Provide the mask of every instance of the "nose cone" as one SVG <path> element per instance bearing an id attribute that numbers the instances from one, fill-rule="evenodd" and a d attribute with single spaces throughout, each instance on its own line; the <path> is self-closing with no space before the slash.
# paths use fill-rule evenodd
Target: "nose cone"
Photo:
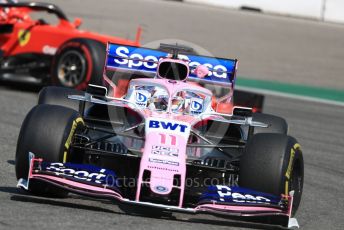
<path id="1" fill-rule="evenodd" d="M 139 201 L 142 183 L 149 184 L 150 191 L 154 194 L 163 195 L 167 195 L 171 193 L 173 188 L 180 189 L 180 194 L 179 205 L 182 205 L 184 190 L 186 171 L 186 147 L 188 138 L 190 134 L 190 126 L 188 123 L 171 119 L 159 118 L 147 118 L 145 128 L 146 134 L 144 150 L 141 158 L 138 188 L 136 196 L 136 200 Z M 150 171 L 150 176 L 149 180 L 142 181 L 143 173 L 145 171 Z M 179 183 L 174 183 L 175 175 L 180 179 Z"/>
<path id="2" fill-rule="evenodd" d="M 154 193 L 162 195 L 166 195 L 172 192 L 173 186 L 174 173 L 166 173 L 167 170 L 157 170 L 155 171 L 151 171 L 150 186 L 151 191 Z"/>
<path id="3" fill-rule="evenodd" d="M 158 131 L 160 132 L 151 132 L 146 135 L 146 139 L 144 155 L 141 161 L 141 167 L 146 169 L 150 171 L 150 178 L 149 182 L 151 191 L 154 193 L 164 195 L 171 193 L 173 185 L 175 174 L 185 178 L 186 166 L 186 148 L 187 140 L 183 136 L 175 135 L 167 132 Z"/>

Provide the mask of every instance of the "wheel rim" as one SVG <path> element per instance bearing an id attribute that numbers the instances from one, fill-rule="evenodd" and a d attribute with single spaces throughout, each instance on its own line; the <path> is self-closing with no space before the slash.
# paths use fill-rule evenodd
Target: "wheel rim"
<path id="1" fill-rule="evenodd" d="M 75 50 L 71 50 L 64 53 L 59 60 L 58 65 L 58 78 L 60 82 L 63 86 L 70 87 L 74 87 L 78 85 L 84 80 L 86 71 L 86 61 L 83 55 L 79 52 Z"/>

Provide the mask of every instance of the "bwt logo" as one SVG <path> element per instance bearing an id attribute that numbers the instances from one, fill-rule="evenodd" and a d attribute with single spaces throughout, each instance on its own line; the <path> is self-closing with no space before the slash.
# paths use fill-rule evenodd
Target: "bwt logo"
<path id="1" fill-rule="evenodd" d="M 138 92 L 136 94 L 136 101 L 139 102 L 146 102 L 147 100 L 147 96 L 142 93 Z"/>
<path id="2" fill-rule="evenodd" d="M 147 69 L 151 71 L 155 71 L 157 69 L 158 63 L 161 53 L 158 51 L 148 50 L 141 48 L 134 49 L 138 53 L 130 53 L 134 50 L 129 50 L 129 47 L 120 46 L 115 49 L 115 55 L 119 57 L 114 59 L 114 63 L 121 65 L 126 65 L 130 68 L 137 68 L 142 67 Z M 214 64 L 208 63 L 202 63 L 196 60 L 190 60 L 187 55 L 179 55 L 181 59 L 189 62 L 189 67 L 196 67 L 200 65 L 204 65 L 214 71 L 209 71 L 208 77 L 212 76 L 225 79 L 227 78 L 227 68 L 223 65 L 216 64 L 216 58 L 208 58 L 209 62 L 215 62 Z M 144 56 L 139 52 L 150 54 Z"/>
<path id="3" fill-rule="evenodd" d="M 138 106 L 142 108 L 146 107 L 148 102 L 148 98 L 150 97 L 150 93 L 148 91 L 142 90 L 138 90 L 140 91 L 136 91 L 135 96 L 135 101 Z"/>
<path id="4" fill-rule="evenodd" d="M 191 105 L 191 109 L 194 111 L 201 112 L 203 108 L 203 106 L 200 102 L 196 101 L 192 101 Z"/>
<path id="5" fill-rule="evenodd" d="M 202 113 L 203 111 L 203 99 L 199 98 L 193 98 L 190 103 L 190 110 L 191 114 L 197 115 Z"/>
<path id="6" fill-rule="evenodd" d="M 188 127 L 189 126 L 176 123 L 160 121 L 150 120 L 149 123 L 149 128 L 161 128 L 166 130 L 177 131 L 179 130 L 180 132 L 184 133 Z"/>

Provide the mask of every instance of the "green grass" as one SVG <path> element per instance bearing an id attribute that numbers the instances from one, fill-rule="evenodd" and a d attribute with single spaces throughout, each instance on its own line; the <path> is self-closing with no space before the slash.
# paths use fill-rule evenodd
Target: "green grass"
<path id="1" fill-rule="evenodd" d="M 283 83 L 279 82 L 262 80 L 250 79 L 243 77 L 237 77 L 236 84 L 243 87 L 254 88 L 263 90 L 267 90 L 281 93 L 285 93 L 294 95 L 303 96 L 322 99 L 340 102 L 344 102 L 344 90 L 341 90 L 325 88 L 309 86 L 294 84 Z"/>

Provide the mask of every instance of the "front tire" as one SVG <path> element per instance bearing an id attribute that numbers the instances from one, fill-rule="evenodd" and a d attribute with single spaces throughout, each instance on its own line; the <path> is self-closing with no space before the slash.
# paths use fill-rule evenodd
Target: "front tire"
<path id="1" fill-rule="evenodd" d="M 21 178 L 28 179 L 29 163 L 28 153 L 31 152 L 37 157 L 42 159 L 47 162 L 65 162 L 68 158 L 68 152 L 72 137 L 77 130 L 83 128 L 83 120 L 76 111 L 65 107 L 53 105 L 36 105 L 27 115 L 22 125 L 19 136 L 17 145 L 15 166 L 16 176 L 18 180 Z M 30 183 L 29 191 L 35 194 L 40 195 L 55 196 L 62 197 L 68 193 L 56 187 L 51 186 L 45 183 L 33 180 Z"/>
<path id="2" fill-rule="evenodd" d="M 72 39 L 61 46 L 58 50 L 53 61 L 52 70 L 52 81 L 53 85 L 74 88 L 80 90 L 85 90 L 88 84 L 92 84 L 101 85 L 102 83 L 103 66 L 105 62 L 105 57 L 106 49 L 104 44 L 98 41 L 79 38 L 81 39 Z"/>
<path id="3" fill-rule="evenodd" d="M 263 133 L 254 135 L 250 141 L 247 144 L 245 151 L 240 160 L 239 186 L 249 188 L 254 190 L 279 196 L 282 194 L 288 195 L 290 191 L 295 191 L 292 212 L 295 214 L 299 206 L 301 199 L 303 187 L 304 165 L 302 152 L 295 138 L 282 134 Z"/>

